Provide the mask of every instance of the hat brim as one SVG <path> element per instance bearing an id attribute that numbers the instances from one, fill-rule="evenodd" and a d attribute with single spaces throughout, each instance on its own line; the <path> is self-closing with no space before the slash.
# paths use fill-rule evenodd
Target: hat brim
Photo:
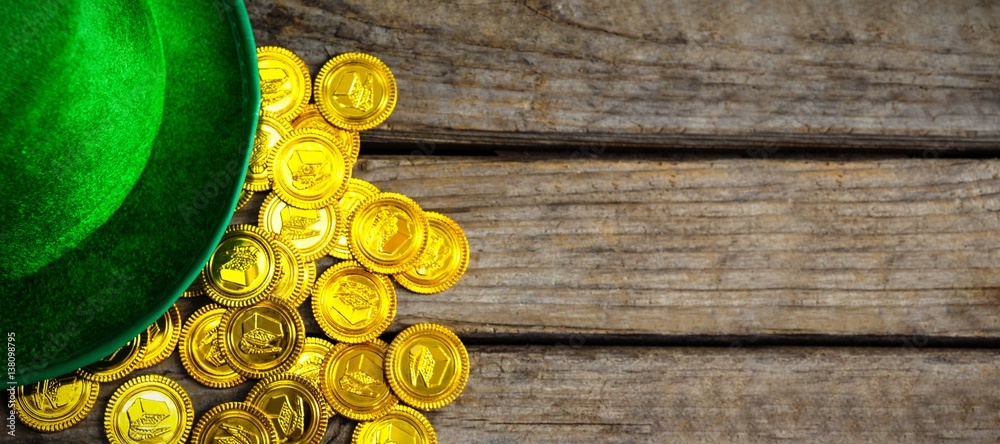
<path id="1" fill-rule="evenodd" d="M 106 222 L 59 259 L 20 279 L 3 282 L 5 327 L 16 347 L 16 383 L 21 385 L 65 374 L 109 355 L 156 321 L 195 279 L 228 225 L 236 204 L 250 152 L 260 103 L 255 45 L 247 13 L 241 0 L 148 0 L 161 42 L 166 73 L 162 122 L 144 171 L 117 211 Z"/>

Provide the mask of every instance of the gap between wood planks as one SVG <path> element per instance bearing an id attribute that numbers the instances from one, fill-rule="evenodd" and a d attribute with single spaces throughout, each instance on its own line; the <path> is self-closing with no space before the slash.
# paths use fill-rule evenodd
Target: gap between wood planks
<path id="1" fill-rule="evenodd" d="M 677 156 L 719 159 L 724 158 L 746 158 L 769 159 L 792 158 L 822 160 L 828 158 L 872 159 L 896 158 L 907 159 L 964 158 L 974 159 L 998 157 L 1000 148 L 983 149 L 924 147 L 912 145 L 908 148 L 855 150 L 850 148 L 840 149 L 818 146 L 787 146 L 765 145 L 737 149 L 729 148 L 710 149 L 681 146 L 666 148 L 619 146 L 610 143 L 606 144 L 585 143 L 578 145 L 563 144 L 553 145 L 490 145 L 420 142 L 374 142 L 362 141 L 362 150 L 365 155 L 388 156 L 438 156 L 489 157 L 539 159 L 606 158 L 610 160 L 619 159 L 653 159 Z"/>

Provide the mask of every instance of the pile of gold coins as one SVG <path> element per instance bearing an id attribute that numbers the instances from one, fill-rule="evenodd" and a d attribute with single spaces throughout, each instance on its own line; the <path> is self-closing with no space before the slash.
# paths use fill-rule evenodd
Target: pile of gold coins
<path id="1" fill-rule="evenodd" d="M 170 378 L 155 374 L 136 377 L 120 385 L 106 405 L 104 431 L 110 443 L 319 443 L 331 417 L 337 414 L 359 422 L 351 442 L 436 443 L 436 433 L 422 412 L 438 409 L 454 401 L 464 389 L 471 369 L 467 350 L 452 330 L 437 324 L 416 324 L 401 331 L 389 344 L 379 339 L 395 319 L 397 295 L 393 281 L 418 294 L 441 293 L 459 280 L 469 263 L 469 247 L 462 229 L 446 215 L 425 211 L 409 197 L 381 190 L 351 175 L 360 150 L 359 132 L 380 125 L 393 110 L 397 96 L 395 80 L 387 65 L 369 54 L 345 53 L 326 62 L 313 83 L 305 63 L 291 51 L 273 46 L 257 49 L 263 105 L 239 206 L 247 204 L 254 192 L 270 191 L 260 208 L 258 225 L 233 225 L 226 231 L 195 284 L 183 296 L 212 299 L 183 321 L 176 305 L 138 337 L 104 359 L 70 375 L 20 387 L 15 410 L 23 423 L 40 431 L 61 431 L 81 421 L 95 405 L 100 384 L 118 380 L 132 371 L 157 365 L 177 349 L 184 369 L 199 384 L 218 389 L 233 387 L 251 379 L 259 380 L 243 401 L 221 403 L 195 419 L 192 402 L 185 390 Z M 308 337 L 298 307 L 311 298 L 311 315 L 328 338 Z M 318 275 L 316 260 L 328 255 L 341 260 Z"/>

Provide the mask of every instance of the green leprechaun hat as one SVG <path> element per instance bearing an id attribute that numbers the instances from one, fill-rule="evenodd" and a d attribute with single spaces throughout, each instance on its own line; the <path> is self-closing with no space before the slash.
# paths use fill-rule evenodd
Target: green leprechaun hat
<path id="1" fill-rule="evenodd" d="M 114 352 L 162 315 L 195 278 L 230 220 L 247 164 L 260 101 L 254 41 L 242 0 L 64 0 L 14 2 L 0 18 L 0 157 L 3 173 L 0 194 L 0 291 L 3 295 L 2 326 L 8 342 L 8 379 L 24 384 L 68 373 Z"/>

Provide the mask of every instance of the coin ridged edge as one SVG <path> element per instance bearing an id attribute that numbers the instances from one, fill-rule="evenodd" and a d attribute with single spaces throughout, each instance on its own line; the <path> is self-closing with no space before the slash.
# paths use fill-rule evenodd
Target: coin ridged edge
<path id="1" fill-rule="evenodd" d="M 270 294 L 280 277 L 281 270 L 280 263 L 280 259 L 274 252 L 275 246 L 273 243 L 275 234 L 253 225 L 247 224 L 240 224 L 238 225 L 232 225 L 226 230 L 220 243 L 220 245 L 227 235 L 240 231 L 248 231 L 261 236 L 271 249 L 274 260 L 273 269 L 273 273 L 269 281 L 265 287 L 256 291 L 257 294 L 238 300 L 233 300 L 228 296 L 217 290 L 212 286 L 206 272 L 211 263 L 211 259 L 205 264 L 199 276 L 201 280 L 207 296 L 214 302 L 227 307 L 243 307 L 252 305 L 262 300 Z M 218 244 L 212 254 L 213 257 L 218 247 Z"/>
<path id="2" fill-rule="evenodd" d="M 313 261 L 306 262 L 303 257 L 300 250 L 293 245 L 288 238 L 279 235 L 275 235 L 275 242 L 278 247 L 286 247 L 292 254 L 292 259 L 295 263 L 297 273 L 291 278 L 295 280 L 292 293 L 288 298 L 281 298 L 294 308 L 299 307 L 305 300 L 308 297 L 309 293 L 306 283 L 311 281 L 314 277 L 316 267 Z M 275 288 L 271 295 L 277 297 Z"/>
<path id="3" fill-rule="evenodd" d="M 244 181 L 242 185 L 242 190 L 251 192 L 251 197 L 253 192 L 266 191 L 270 190 L 272 187 L 270 176 L 266 170 L 271 167 L 267 162 L 272 151 L 280 144 L 280 140 L 285 138 L 292 130 L 290 123 L 281 119 L 276 113 L 263 110 L 259 112 L 258 127 L 265 123 L 277 129 L 280 133 L 279 142 L 272 147 L 268 148 L 264 156 L 265 170 L 263 179 L 263 183 L 248 181 L 250 172 L 250 165 L 248 165 Z M 243 206 L 238 203 L 237 209 Z"/>
<path id="4" fill-rule="evenodd" d="M 385 365 L 387 356 L 388 344 L 380 339 L 374 339 L 363 343 L 356 344 L 344 343 L 338 343 L 326 354 L 321 365 L 320 378 L 320 392 L 330 407 L 336 412 L 349 419 L 357 421 L 367 421 L 376 419 L 385 415 L 395 406 L 399 403 L 399 399 L 389 387 L 388 391 L 391 401 L 386 403 L 386 405 L 372 412 L 362 413 L 355 410 L 353 408 L 342 403 L 332 394 L 338 390 L 336 388 L 327 386 L 327 380 L 324 376 L 329 361 L 333 361 L 336 355 L 340 353 L 344 350 L 351 347 L 361 347 L 367 345 L 373 345 L 382 349 L 383 357 L 383 379 L 385 379 Z"/>
<path id="5" fill-rule="evenodd" d="M 73 415 L 54 423 L 47 423 L 39 421 L 21 412 L 20 401 L 23 397 L 19 395 L 15 402 L 14 409 L 17 416 L 23 424 L 37 431 L 46 433 L 62 431 L 74 426 L 80 422 L 93 410 L 100 390 L 100 383 L 98 382 L 89 380 L 78 375 L 75 375 L 79 381 L 92 386 L 82 408 Z"/>
<path id="6" fill-rule="evenodd" d="M 467 349 L 455 333 L 450 329 L 442 325 L 429 323 L 423 323 L 410 326 L 399 333 L 390 344 L 386 358 L 389 363 L 386 367 L 386 377 L 392 389 L 403 402 L 417 409 L 427 411 L 438 409 L 451 403 L 463 393 L 468 381 L 470 373 L 470 361 Z M 396 379 L 398 375 L 394 373 L 393 359 L 397 350 L 409 337 L 425 331 L 440 333 L 446 337 L 447 341 L 452 343 L 457 349 L 462 368 L 459 380 L 454 389 L 446 396 L 433 401 L 424 401 L 417 399 L 409 394 Z"/>
<path id="7" fill-rule="evenodd" d="M 250 190 L 242 189 L 235 208 L 234 211 L 235 212 L 241 209 L 251 200 L 255 193 L 254 191 Z"/>
<path id="8" fill-rule="evenodd" d="M 181 295 L 182 298 L 192 298 L 205 295 L 206 294 L 203 285 L 202 281 L 199 274 L 189 286 Z"/>
<path id="9" fill-rule="evenodd" d="M 458 269 L 447 279 L 437 285 L 425 286 L 417 283 L 406 276 L 412 269 L 393 275 L 396 281 L 405 288 L 415 293 L 422 294 L 433 294 L 442 292 L 450 288 L 457 283 L 466 272 L 470 258 L 470 248 L 467 237 L 459 225 L 450 218 L 440 213 L 432 212 L 424 212 L 430 225 L 431 220 L 435 220 L 447 226 L 455 233 L 460 235 L 459 244 L 461 255 Z"/>
<path id="10" fill-rule="evenodd" d="M 334 247 L 336 243 L 336 230 L 340 220 L 339 210 L 334 204 L 329 206 L 315 209 L 317 211 L 323 211 L 329 209 L 334 224 L 334 228 L 331 232 L 331 239 L 323 245 L 323 247 L 309 254 L 300 249 L 299 250 L 302 255 L 303 261 L 312 262 L 329 253 Z M 265 217 L 266 209 L 274 200 L 278 200 L 288 206 L 295 208 L 304 209 L 290 204 L 272 191 L 267 195 L 262 203 L 258 212 L 258 226 L 262 229 L 271 233 L 279 237 L 280 235 L 269 230 L 265 227 L 267 222 Z"/>
<path id="11" fill-rule="evenodd" d="M 311 292 L 312 299 L 311 304 L 313 315 L 317 323 L 328 337 L 334 340 L 346 343 L 357 344 L 370 341 L 376 338 L 386 330 L 394 320 L 397 309 L 397 296 L 392 282 L 387 276 L 369 271 L 354 261 L 344 261 L 329 268 L 319 277 L 312 287 Z M 325 317 L 321 316 L 321 309 L 317 292 L 337 273 L 347 268 L 356 268 L 369 274 L 386 288 L 389 299 L 389 305 L 385 316 L 382 321 L 365 334 L 356 336 L 346 335 L 336 330 L 333 326 L 329 325 Z"/>
<path id="12" fill-rule="evenodd" d="M 380 59 L 370 54 L 358 52 L 349 52 L 337 56 L 326 62 L 320 70 L 315 80 L 316 86 L 317 106 L 324 117 L 333 125 L 348 130 L 362 131 L 376 127 L 385 121 L 393 111 L 396 105 L 398 92 L 395 78 L 389 67 Z M 386 81 L 386 92 L 387 96 L 385 108 L 378 114 L 366 119 L 361 123 L 354 123 L 340 117 L 331 111 L 326 110 L 321 99 L 321 94 L 325 89 L 323 85 L 325 77 L 331 73 L 334 68 L 346 61 L 363 61 L 369 63 L 376 69 L 372 69 L 382 74 Z"/>
<path id="13" fill-rule="evenodd" d="M 189 361 L 187 354 L 183 349 L 178 352 L 182 365 L 189 376 L 199 383 L 210 388 L 221 389 L 230 388 L 245 382 L 246 378 L 233 370 L 234 377 L 232 379 L 225 381 L 214 380 L 202 375 L 196 363 Z M 203 315 L 211 311 L 219 309 L 226 310 L 226 307 L 219 304 L 209 304 L 198 309 L 188 317 L 181 331 L 179 345 L 183 345 L 187 337 L 191 334 L 191 329 L 195 323 L 191 320 Z"/>
<path id="14" fill-rule="evenodd" d="M 134 377 L 117 388 L 108 401 L 105 409 L 104 420 L 104 425 L 105 435 L 111 444 L 128 444 L 118 440 L 112 432 L 114 424 L 114 419 L 111 414 L 116 404 L 121 402 L 121 398 L 128 389 L 136 385 L 143 383 L 160 383 L 174 390 L 181 399 L 186 417 L 186 421 L 182 426 L 182 432 L 178 439 L 170 442 L 184 443 L 187 437 L 191 431 L 194 420 L 194 412 L 192 400 L 187 392 L 175 381 L 165 376 L 153 374 Z"/>
<path id="15" fill-rule="evenodd" d="M 191 433 L 190 443 L 195 444 L 199 441 L 208 421 L 222 412 L 228 410 L 242 410 L 254 417 L 262 423 L 266 432 L 268 432 L 268 442 L 263 444 L 277 444 L 279 440 L 277 433 L 266 414 L 254 405 L 244 402 L 225 402 L 214 407 L 203 414 L 199 419 Z"/>
<path id="16" fill-rule="evenodd" d="M 306 127 L 301 126 L 306 118 L 315 117 L 308 115 L 313 113 L 328 123 L 319 110 L 317 105 L 314 103 L 307 103 L 307 105 L 289 122 L 293 130 L 297 129 L 306 128 Z"/>
<path id="17" fill-rule="evenodd" d="M 234 371 L 250 379 L 262 379 L 274 374 L 281 374 L 293 366 L 304 348 L 306 334 L 303 320 L 296 308 L 291 306 L 282 300 L 269 295 L 267 298 L 252 306 L 228 308 L 222 317 L 217 334 L 217 339 L 220 343 L 222 352 L 227 362 Z M 265 371 L 255 370 L 244 366 L 231 356 L 225 338 L 228 326 L 237 312 L 261 306 L 262 303 L 270 303 L 279 306 L 290 314 L 296 336 L 291 354 L 277 366 Z"/>
<path id="18" fill-rule="evenodd" d="M 148 343 L 150 339 L 147 326 L 147 346 L 146 353 L 137 365 L 136 369 L 143 369 L 151 367 L 163 361 L 171 355 L 179 342 L 182 323 L 180 311 L 175 302 L 164 314 L 168 318 L 168 322 L 172 323 L 174 327 L 173 332 L 166 343 L 169 345 L 157 354 L 150 354 L 150 349 Z"/>
<path id="19" fill-rule="evenodd" d="M 317 344 L 325 349 L 329 352 L 335 345 L 327 339 L 307 336 L 305 342 L 302 353 L 304 354 L 306 349 L 311 344 Z M 328 417 L 332 418 L 335 414 L 335 412 L 324 397 L 324 404 L 327 409 Z M 318 380 L 322 380 L 322 364 L 321 362 L 319 371 Z M 318 383 L 312 385 L 318 390 L 322 397 L 322 390 L 321 392 Z M 289 375 L 290 369 L 284 373 Z M 326 353 L 322 353 L 325 359 Z M 297 361 L 293 367 L 293 368 L 297 365 Z"/>
<path id="20" fill-rule="evenodd" d="M 128 365 L 108 374 L 98 374 L 88 369 L 89 365 L 76 370 L 77 375 L 92 381 L 105 383 L 114 381 L 123 377 L 136 370 L 139 363 L 143 358 L 145 354 L 146 348 L 145 329 L 132 340 L 139 341 L 139 349 L 136 356 L 132 357 Z"/>
<path id="21" fill-rule="evenodd" d="M 305 92 L 304 97 L 295 107 L 281 114 L 270 112 L 280 117 L 279 120 L 289 122 L 301 113 L 304 108 L 308 105 L 312 95 L 313 89 L 313 80 L 309 72 L 308 66 L 297 54 L 285 48 L 276 46 L 263 46 L 256 49 L 258 60 L 262 52 L 271 52 L 281 54 L 290 58 L 294 64 L 304 76 L 305 82 L 303 83 Z M 256 88 L 261 88 L 258 84 Z"/>
<path id="22" fill-rule="evenodd" d="M 381 192 L 362 201 L 349 216 L 347 221 L 348 237 L 348 245 L 354 258 L 358 262 L 366 269 L 379 274 L 390 275 L 402 272 L 411 268 L 416 265 L 426 248 L 429 235 L 429 223 L 421 207 L 412 199 L 402 194 L 391 192 Z M 419 248 L 410 260 L 389 266 L 379 264 L 364 255 L 359 244 L 354 241 L 353 225 L 355 218 L 361 210 L 377 200 L 383 199 L 394 200 L 414 209 L 415 218 L 422 222 L 421 226 L 423 230 Z"/>
<path id="23" fill-rule="evenodd" d="M 330 251 L 330 255 L 339 259 L 350 260 L 354 259 L 350 249 L 349 234 L 350 228 L 348 221 L 350 214 L 342 214 L 340 206 L 340 200 L 336 205 L 338 213 L 342 219 L 334 232 L 334 239 L 332 243 L 333 247 Z M 355 184 L 359 187 L 364 189 L 374 195 L 381 193 L 381 190 L 372 184 L 362 179 L 352 177 L 349 181 L 348 188 L 345 193 L 351 189 L 351 185 Z M 340 254 L 337 250 L 336 246 L 341 236 L 348 238 L 347 250 L 347 254 Z M 361 200 L 358 205 L 359 206 L 365 200 Z"/>
<path id="24" fill-rule="evenodd" d="M 404 415 L 409 415 L 417 420 L 424 428 L 428 433 L 426 444 L 437 444 L 437 438 L 436 433 L 428 419 L 419 411 L 410 407 L 401 404 L 395 406 L 388 412 L 386 416 L 390 415 L 395 411 L 403 412 Z M 360 422 L 356 427 L 352 435 L 351 444 L 362 444 L 361 439 L 365 428 L 370 426 L 374 421 Z"/>
<path id="25" fill-rule="evenodd" d="M 346 190 L 353 171 L 352 165 L 348 163 L 343 154 L 344 150 L 340 146 L 340 140 L 330 133 L 316 128 L 302 128 L 289 133 L 287 138 L 281 140 L 269 154 L 267 165 L 268 179 L 272 185 L 271 189 L 287 204 L 304 209 L 318 209 L 329 205 L 339 200 Z M 339 188 L 318 200 L 306 200 L 287 195 L 282 187 L 276 186 L 275 169 L 275 163 L 277 159 L 277 155 L 286 144 L 291 143 L 297 138 L 305 135 L 316 136 L 329 142 L 333 145 L 332 150 L 340 157 L 344 167 L 344 176 Z"/>
<path id="26" fill-rule="evenodd" d="M 281 373 L 269 376 L 257 382 L 251 389 L 245 398 L 245 402 L 252 405 L 254 404 L 254 399 L 262 394 L 268 385 L 281 380 L 286 380 L 293 381 L 304 386 L 307 391 L 316 399 L 320 412 L 320 417 L 316 418 L 318 422 L 319 426 L 315 434 L 309 442 L 309 444 L 318 444 L 324 436 L 328 426 L 328 423 L 332 416 L 333 411 L 327 403 L 326 399 L 316 386 L 300 375 L 288 373 Z"/>

